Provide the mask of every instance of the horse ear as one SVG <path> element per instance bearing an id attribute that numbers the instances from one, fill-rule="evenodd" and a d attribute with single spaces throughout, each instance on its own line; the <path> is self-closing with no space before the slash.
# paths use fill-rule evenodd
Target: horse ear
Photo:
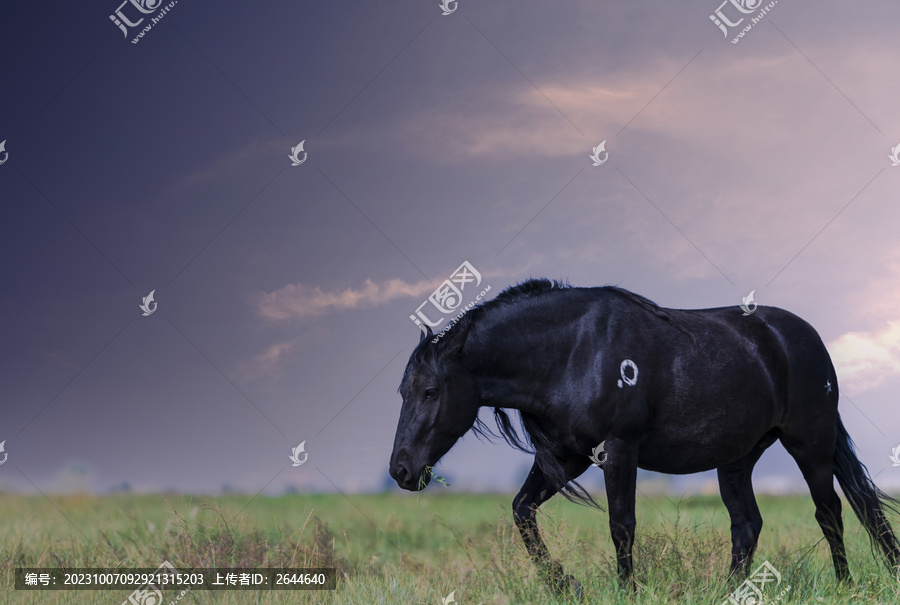
<path id="1" fill-rule="evenodd" d="M 452 337 L 446 344 L 444 350 L 445 355 L 451 358 L 459 356 L 468 337 L 473 324 L 469 322 L 465 327 Z"/>
<path id="2" fill-rule="evenodd" d="M 433 338 L 434 334 L 429 326 L 419 326 L 422 332 L 420 338 L 419 344 L 421 344 L 424 340 Z"/>

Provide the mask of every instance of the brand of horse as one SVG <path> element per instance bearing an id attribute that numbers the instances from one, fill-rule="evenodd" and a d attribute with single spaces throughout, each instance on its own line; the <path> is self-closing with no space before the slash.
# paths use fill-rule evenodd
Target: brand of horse
<path id="1" fill-rule="evenodd" d="M 592 161 L 593 159 L 593 166 L 599 166 L 606 162 L 609 156 L 608 152 L 605 151 L 606 139 L 597 146 L 592 149 L 593 153 L 589 156 Z M 599 154 L 604 153 L 603 159 L 600 159 Z"/>
<path id="2" fill-rule="evenodd" d="M 637 384 L 638 376 L 638 367 L 631 359 L 624 359 L 620 365 L 620 378 L 617 382 L 618 388 L 623 388 L 623 385 L 634 386 Z M 631 369 L 631 377 L 628 376 L 627 369 Z"/>
<path id="3" fill-rule="evenodd" d="M 0 160 L 0 165 L 4 164 L 7 160 L 9 155 L 7 151 L 6 153 L 5 147 L 6 141 L 5 139 L 4 141 L 0 142 L 0 152 L 2 152 L 3 153 L 2 160 Z"/>
<path id="4" fill-rule="evenodd" d="M 410 315 L 411 319 L 423 332 L 427 332 L 425 326 L 434 327 L 438 325 L 444 320 L 446 315 L 451 313 L 458 309 L 462 302 L 462 294 L 468 284 L 474 282 L 475 287 L 479 286 L 482 280 L 482 275 L 466 260 L 462 265 L 429 296 L 416 310 L 414 315 Z M 430 316 L 422 309 L 430 304 L 440 315 L 437 319 L 432 319 L 435 315 Z"/>

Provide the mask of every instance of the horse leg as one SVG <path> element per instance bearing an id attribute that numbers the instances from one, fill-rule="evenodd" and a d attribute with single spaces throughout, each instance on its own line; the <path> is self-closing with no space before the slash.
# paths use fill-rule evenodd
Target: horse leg
<path id="1" fill-rule="evenodd" d="M 537 508 L 558 492 L 559 487 L 550 484 L 535 459 L 529 475 L 513 502 L 514 519 L 529 554 L 537 567 L 544 575 L 547 583 L 551 590 L 558 594 L 562 594 L 569 590 L 580 599 L 583 594 L 582 586 L 570 575 L 565 575 L 562 566 L 559 562 L 551 558 L 550 553 L 540 535 L 536 519 Z M 575 478 L 587 469 L 590 463 L 572 462 L 573 467 L 577 464 L 580 469 L 566 467 L 567 477 Z"/>
<path id="2" fill-rule="evenodd" d="M 606 444 L 607 459 L 603 466 L 609 509 L 609 523 L 611 536 L 616 550 L 617 568 L 620 581 L 624 587 L 630 584 L 632 592 L 636 593 L 637 589 L 633 576 L 633 567 L 632 548 L 634 540 L 636 523 L 635 510 L 636 477 L 637 465 L 637 452 L 617 441 L 608 440 Z"/>
<path id="3" fill-rule="evenodd" d="M 732 559 L 729 576 L 736 574 L 742 579 L 748 575 L 763 522 L 753 491 L 751 477 L 753 468 L 768 444 L 762 448 L 760 443 L 744 457 L 730 464 L 717 468 L 720 493 L 731 519 Z"/>
<path id="4" fill-rule="evenodd" d="M 835 439 L 833 435 L 818 435 L 815 442 L 802 435 L 788 437 L 782 435 L 781 440 L 786 449 L 796 461 L 807 483 L 816 508 L 815 516 L 831 549 L 833 564 L 838 582 L 853 583 L 849 571 L 843 538 L 843 526 L 841 514 L 841 502 L 833 486 L 834 477 L 833 454 Z"/>

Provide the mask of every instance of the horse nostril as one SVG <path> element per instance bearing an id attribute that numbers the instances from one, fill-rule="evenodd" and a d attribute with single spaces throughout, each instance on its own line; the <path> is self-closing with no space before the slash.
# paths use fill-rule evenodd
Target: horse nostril
<path id="1" fill-rule="evenodd" d="M 410 472 L 402 463 L 397 466 L 395 477 L 399 483 L 408 483 L 411 476 Z"/>

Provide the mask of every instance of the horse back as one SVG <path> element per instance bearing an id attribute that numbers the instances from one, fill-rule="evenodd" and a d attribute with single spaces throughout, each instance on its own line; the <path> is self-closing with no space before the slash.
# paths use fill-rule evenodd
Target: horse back
<path id="1" fill-rule="evenodd" d="M 663 309 L 675 321 L 668 329 L 655 321 L 652 336 L 647 340 L 645 402 L 650 420 L 645 430 L 646 442 L 656 444 L 642 455 L 642 467 L 663 472 L 694 472 L 719 466 L 723 458 L 737 459 L 746 453 L 765 435 L 809 424 L 812 416 L 820 415 L 819 421 L 833 425 L 837 401 L 837 384 L 830 358 L 817 332 L 804 320 L 781 308 L 760 306 L 748 317 L 735 307 L 694 310 Z"/>

